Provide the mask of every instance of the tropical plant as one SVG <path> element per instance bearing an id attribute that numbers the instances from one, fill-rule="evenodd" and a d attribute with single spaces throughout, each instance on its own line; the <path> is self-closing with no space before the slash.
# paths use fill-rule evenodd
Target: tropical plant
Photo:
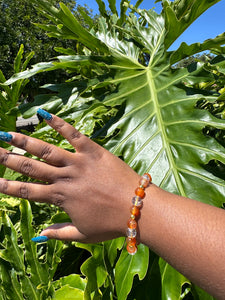
<path id="1" fill-rule="evenodd" d="M 22 100 L 26 96 L 23 94 L 25 88 L 29 81 L 29 79 L 21 79 L 15 82 L 11 86 L 5 85 L 6 79 L 1 69 L 0 70 L 0 109 L 1 107 L 0 114 L 0 131 L 16 131 L 16 123 L 17 117 L 19 113 L 18 107 Z M 24 47 L 25 46 L 21 45 L 16 57 L 14 61 L 14 73 L 25 71 L 27 67 L 34 54 L 35 53 L 31 52 L 24 58 Z M 5 166 L 0 166 L 0 176 L 3 177 L 5 170 Z M 0 146 L 8 149 L 12 146 L 5 144 L 7 143 L 0 142 Z"/>
<path id="2" fill-rule="evenodd" d="M 120 157 L 140 174 L 147 171 L 151 173 L 156 184 L 168 191 L 220 207 L 224 201 L 225 183 L 217 164 L 209 165 L 215 162 L 225 165 L 224 145 L 205 132 L 206 127 L 225 129 L 225 122 L 204 109 L 199 109 L 198 104 L 201 99 L 213 103 L 219 96 L 213 91 L 194 86 L 202 82 L 212 82 L 215 73 L 206 64 L 198 62 L 186 68 L 172 68 L 180 60 L 205 50 L 222 51 L 222 46 L 225 42 L 225 33 L 204 42 L 188 45 L 183 42 L 177 50 L 171 51 L 170 47 L 183 32 L 193 22 L 206 10 L 220 0 L 198 2 L 193 0 L 157 1 L 162 3 L 162 11 L 159 15 L 153 10 L 139 10 L 140 0 L 133 7 L 125 0 L 121 0 L 121 11 L 119 16 L 114 0 L 108 0 L 111 12 L 106 11 L 104 1 L 97 0 L 101 15 L 95 24 L 88 16 L 83 14 L 87 27 L 83 28 L 67 7 L 62 2 L 59 9 L 54 7 L 44 0 L 34 0 L 36 4 L 55 25 L 38 25 L 52 37 L 76 40 L 80 44 L 77 49 L 69 53 L 67 49 L 61 49 L 62 55 L 57 60 L 36 65 L 31 69 L 13 76 L 7 83 L 11 84 L 22 78 L 28 78 L 38 73 L 58 69 L 66 70 L 70 76 L 70 80 L 61 84 L 47 84 L 43 87 L 53 92 L 38 96 L 32 104 L 20 106 L 24 116 L 28 117 L 36 112 L 37 107 L 41 107 L 60 116 L 94 139 L 116 155 Z M 145 246 L 140 244 L 138 253 L 134 256 L 129 256 L 123 248 L 124 238 L 93 245 L 75 244 L 92 254 L 81 266 L 81 270 L 87 281 L 84 291 L 84 299 L 174 299 L 196 299 L 207 300 L 213 298 L 193 284 Z M 69 150 L 70 146 L 47 126 L 41 125 L 33 135 L 55 143 Z M 221 53 L 220 60 L 213 63 L 215 68 L 225 68 L 225 57 Z"/>
<path id="3" fill-rule="evenodd" d="M 37 247 L 30 239 L 35 235 L 37 227 L 32 224 L 33 218 L 29 202 L 25 200 L 18 201 L 8 198 L 1 202 L 1 208 L 4 208 L 0 212 L 0 288 L 0 299 L 21 299 L 31 299 L 38 300 L 55 299 L 59 300 L 64 299 L 65 292 L 70 297 L 70 293 L 76 294 L 76 298 L 72 297 L 67 299 L 83 299 L 84 289 L 86 285 L 86 280 L 75 274 L 63 277 L 58 280 L 53 281 L 53 277 L 60 260 L 60 256 L 63 250 L 63 243 L 59 241 L 53 240 L 48 244 L 47 251 L 43 245 L 40 245 L 37 253 Z M 19 206 L 20 218 L 16 214 L 16 206 Z"/>

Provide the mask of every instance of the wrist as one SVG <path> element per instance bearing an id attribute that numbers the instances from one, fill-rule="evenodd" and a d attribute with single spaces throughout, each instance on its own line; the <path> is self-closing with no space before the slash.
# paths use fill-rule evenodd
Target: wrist
<path id="1" fill-rule="evenodd" d="M 137 249 L 138 240 L 139 236 L 140 236 L 138 228 L 138 223 L 140 216 L 140 212 L 142 208 L 143 204 L 143 201 L 146 195 L 145 191 L 150 185 L 152 181 L 151 175 L 147 173 L 146 173 L 142 176 L 141 176 L 138 182 L 138 186 L 135 190 L 131 201 L 130 214 L 129 218 L 127 222 L 127 228 L 126 233 L 127 239 L 127 244 L 126 248 L 129 254 L 133 255 L 137 252 L 138 248 Z"/>

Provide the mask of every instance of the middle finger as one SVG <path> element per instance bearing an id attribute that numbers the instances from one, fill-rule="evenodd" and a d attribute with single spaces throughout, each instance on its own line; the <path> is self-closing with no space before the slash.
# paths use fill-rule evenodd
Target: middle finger
<path id="1" fill-rule="evenodd" d="M 12 133 L 12 139 L 9 143 L 12 145 L 24 150 L 29 153 L 36 156 L 41 159 L 45 160 L 47 163 L 52 165 L 61 167 L 70 164 L 73 156 L 73 153 L 70 152 L 55 146 L 48 143 L 35 138 L 31 137 L 18 133 Z"/>
<path id="2" fill-rule="evenodd" d="M 58 174 L 58 171 L 56 167 L 47 164 L 34 159 L 28 158 L 18 154 L 16 154 L 2 148 L 0 148 L 0 164 L 1 164 L 15 171 L 33 178 L 36 179 L 46 182 L 53 182 L 55 181 Z"/>

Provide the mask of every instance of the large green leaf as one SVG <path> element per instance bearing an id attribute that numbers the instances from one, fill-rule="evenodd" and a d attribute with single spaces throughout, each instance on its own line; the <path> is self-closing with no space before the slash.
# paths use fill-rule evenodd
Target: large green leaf
<path id="1" fill-rule="evenodd" d="M 95 297 L 99 297 L 100 294 L 101 296 L 100 288 L 105 282 L 107 278 L 108 274 L 105 262 L 103 253 L 104 249 L 102 244 L 94 245 L 83 245 L 77 242 L 77 246 L 85 249 L 91 252 L 92 256 L 85 261 L 81 267 L 81 271 L 87 278 L 88 279 L 87 284 L 85 289 L 84 298 L 86 300 L 92 299 L 90 295 L 94 295 Z"/>
<path id="2" fill-rule="evenodd" d="M 146 67 L 138 63 L 137 47 L 130 40 L 126 49 L 134 49 L 124 56 L 123 43 L 118 44 L 120 49 L 112 49 L 112 63 L 107 66 L 115 71 L 113 79 L 109 78 L 108 82 L 118 86 L 118 90 L 106 97 L 103 102 L 107 106 L 111 106 L 126 103 L 122 108 L 121 116 L 117 122 L 108 129 L 108 135 L 112 135 L 116 130 L 117 134 L 106 143 L 106 147 L 115 154 L 123 157 L 126 162 L 139 172 L 149 171 L 153 174 L 154 182 L 168 191 L 219 206 L 222 206 L 224 191 L 224 181 L 208 172 L 205 165 L 211 160 L 218 160 L 225 163 L 224 148 L 213 139 L 203 135 L 202 131 L 206 125 L 224 129 L 225 123 L 206 112 L 195 108 L 196 101 L 202 97 L 216 99 L 210 95 L 200 95 L 194 90 L 185 86 L 185 82 L 194 83 L 212 79 L 211 75 L 205 71 L 203 66 L 197 64 L 194 70 L 182 69 L 172 69 L 164 47 L 165 29 L 162 17 L 151 11 L 145 12 L 141 16 L 151 22 L 148 28 L 141 26 L 133 17 L 130 29 L 130 36 L 150 52 L 150 61 Z M 108 32 L 103 40 L 110 44 L 113 36 Z M 146 36 L 151 37 L 146 40 Z M 138 39 L 135 38 L 139 33 Z"/>
<path id="3" fill-rule="evenodd" d="M 225 44 L 224 43 L 224 41 L 225 33 L 223 33 L 212 39 L 209 39 L 205 41 L 202 43 L 196 43 L 189 45 L 185 44 L 187 43 L 182 42 L 179 48 L 175 51 L 173 53 L 171 56 L 170 63 L 173 64 L 188 56 L 193 55 L 200 52 L 211 49 L 212 50 L 221 49 L 221 45 Z"/>
<path id="4" fill-rule="evenodd" d="M 65 298 L 65 294 L 67 299 L 76 300 L 83 300 L 84 298 L 84 290 L 87 282 L 78 275 L 73 274 L 66 277 L 61 277 L 58 281 L 54 282 L 54 286 L 56 290 L 55 294 L 52 299 L 60 300 L 64 300 Z"/>
<path id="5" fill-rule="evenodd" d="M 123 250 L 115 268 L 116 273 L 115 274 L 115 281 L 118 300 L 125 300 L 132 287 L 132 284 L 133 278 L 136 274 L 138 275 L 140 280 L 141 280 L 145 277 L 148 268 L 149 250 L 146 246 L 142 245 L 139 245 L 137 254 L 133 256 L 132 256 L 127 253 L 126 249 Z"/>
<path id="6" fill-rule="evenodd" d="M 135 280 L 134 285 L 131 292 L 128 297 L 128 300 L 137 299 L 135 300 L 150 299 L 158 300 L 165 299 L 182 299 L 183 291 L 185 292 L 190 289 L 190 283 L 184 276 L 180 274 L 163 260 L 156 255 L 152 252 L 150 252 L 149 262 L 149 266 L 147 274 L 143 281 L 139 281 Z"/>
<path id="7" fill-rule="evenodd" d="M 25 250 L 25 253 L 24 253 L 27 264 L 29 265 L 30 279 L 34 286 L 48 285 L 49 277 L 49 275 L 47 271 L 46 265 L 42 264 L 38 261 L 36 245 L 31 241 L 31 238 L 35 236 L 35 232 L 32 226 L 32 214 L 30 205 L 28 201 L 22 199 L 21 202 L 20 206 L 21 216 L 20 225 L 21 233 L 23 238 Z M 43 299 L 47 297 L 47 290 L 46 288 L 41 291 Z"/>

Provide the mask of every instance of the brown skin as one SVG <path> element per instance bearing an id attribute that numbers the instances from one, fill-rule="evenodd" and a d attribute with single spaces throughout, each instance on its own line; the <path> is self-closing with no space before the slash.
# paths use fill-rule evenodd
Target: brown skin
<path id="1" fill-rule="evenodd" d="M 125 236 L 126 228 L 126 222 L 129 217 L 129 209 L 135 188 L 137 187 L 140 176 L 127 165 L 109 152 L 81 134 L 73 127 L 54 115 L 53 119 L 46 122 L 67 139 L 76 150 L 76 153 L 71 153 L 42 141 L 16 133 L 12 133 L 13 137 L 11 144 L 24 150 L 44 160 L 43 162 L 16 155 L 4 149 L 0 149 L 0 163 L 16 171 L 47 183 L 40 184 L 30 183 L 24 183 L 0 179 L 0 192 L 13 196 L 25 198 L 31 201 L 44 202 L 60 206 L 70 217 L 73 223 L 55 224 L 44 230 L 41 234 L 53 238 L 63 240 L 73 240 L 88 243 L 110 240 L 116 237 Z M 149 247 L 184 275 L 218 299 L 225 299 L 225 212 L 221 209 L 169 193 L 152 184 L 146 190 L 146 195 L 139 224 L 140 241 Z"/>

